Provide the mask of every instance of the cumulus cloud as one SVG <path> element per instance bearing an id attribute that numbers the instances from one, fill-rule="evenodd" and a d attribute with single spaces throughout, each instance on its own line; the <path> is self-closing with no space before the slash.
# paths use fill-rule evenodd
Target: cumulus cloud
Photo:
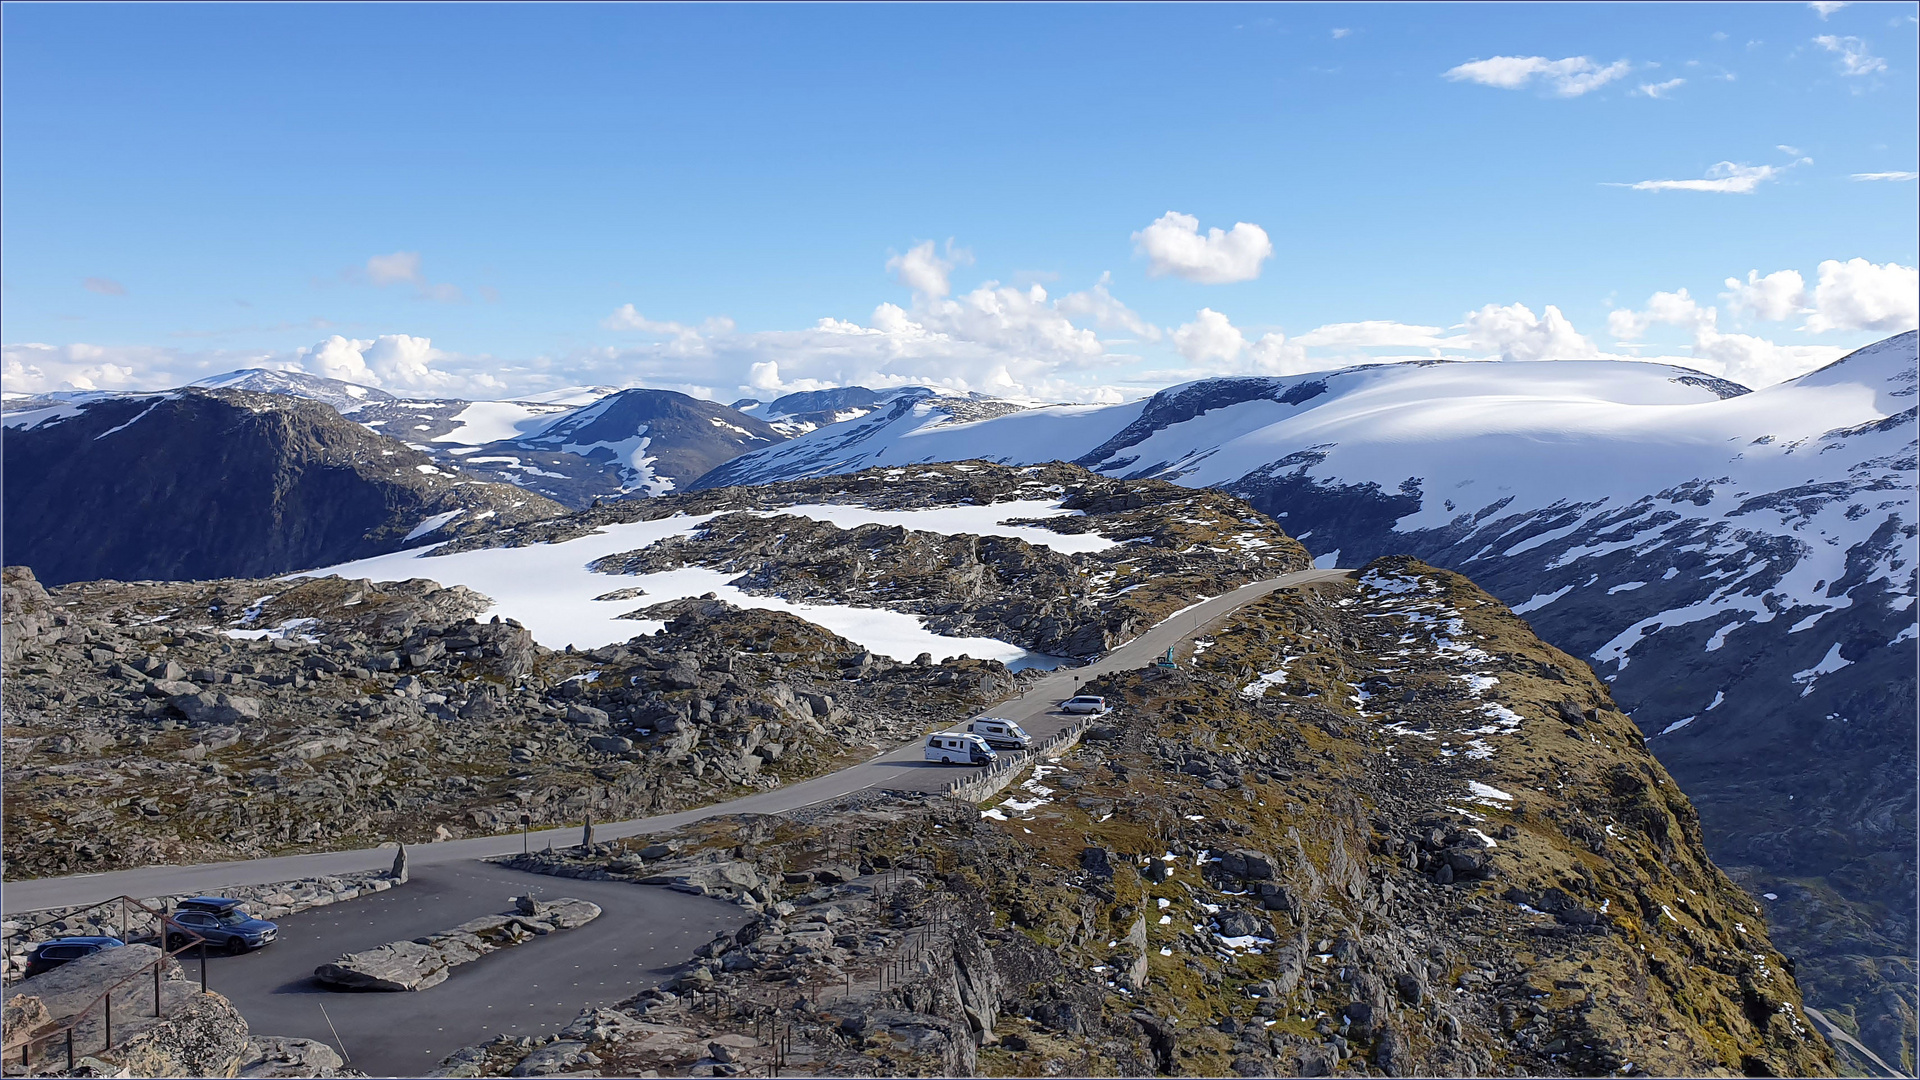
<path id="1" fill-rule="evenodd" d="M 1502 89 L 1521 89 L 1537 84 L 1562 97 L 1578 97 L 1626 75 L 1632 68 L 1626 59 L 1602 66 L 1586 56 L 1552 60 L 1538 56 L 1496 56 L 1491 58 L 1464 63 L 1446 71 L 1443 77 L 1455 81 L 1464 81 Z"/>
<path id="2" fill-rule="evenodd" d="M 1072 319 L 1090 320 L 1103 329 L 1122 329 L 1147 341 L 1159 341 L 1163 335 L 1162 329 L 1146 320 L 1110 294 L 1111 273 L 1103 273 L 1100 279 L 1091 289 L 1062 296 L 1055 306 L 1060 313 Z"/>
<path id="3" fill-rule="evenodd" d="M 1888 172 L 1873 172 L 1852 174 L 1851 179 L 1856 182 L 1865 181 L 1869 182 L 1876 181 L 1901 182 L 1913 181 L 1920 178 L 1920 172 L 1908 171 L 1890 171 Z"/>
<path id="4" fill-rule="evenodd" d="M 1641 337 L 1650 326 L 1659 324 L 1683 327 L 1692 330 L 1716 325 L 1717 313 L 1714 307 L 1701 307 L 1688 293 L 1687 289 L 1681 288 L 1673 292 L 1655 292 L 1644 310 L 1616 309 L 1608 314 L 1608 331 L 1617 341 L 1634 341 Z"/>
<path id="5" fill-rule="evenodd" d="M 1248 345 L 1241 331 L 1232 325 L 1227 316 L 1210 308 L 1202 308 L 1196 314 L 1194 321 L 1181 325 L 1172 335 L 1172 342 L 1177 352 L 1191 363 L 1202 365 L 1222 364 L 1235 360 Z"/>
<path id="6" fill-rule="evenodd" d="M 1515 303 L 1504 306 L 1490 304 L 1467 314 L 1463 322 L 1464 340 L 1470 346 L 1492 352 L 1507 360 L 1562 360 L 1599 358 L 1599 351 L 1590 340 L 1578 333 L 1556 305 L 1547 305 L 1538 317 L 1526 305 Z"/>
<path id="7" fill-rule="evenodd" d="M 1849 6 L 1848 0 L 1812 0 L 1806 6 L 1817 13 L 1823 22 L 1830 16 L 1845 7 Z"/>
<path id="8" fill-rule="evenodd" d="M 87 290 L 101 295 L 120 296 L 126 295 L 128 289 L 121 283 L 112 279 L 101 277 L 88 277 L 83 280 L 83 285 Z"/>
<path id="9" fill-rule="evenodd" d="M 1821 35 L 1812 39 L 1815 44 L 1839 57 L 1839 70 L 1842 75 L 1853 77 L 1862 76 L 1885 71 L 1887 66 L 1884 60 L 1869 53 L 1867 44 L 1861 38 L 1850 36 Z"/>
<path id="10" fill-rule="evenodd" d="M 1171 275 L 1206 284 L 1234 283 L 1258 278 L 1262 263 L 1273 254 L 1273 246 L 1266 231 L 1257 225 L 1239 221 L 1229 231 L 1214 227 L 1201 236 L 1197 217 L 1175 211 L 1169 211 L 1142 230 L 1131 235 L 1137 252 L 1149 260 L 1149 275 L 1158 277 Z"/>
<path id="11" fill-rule="evenodd" d="M 1802 311 L 1807 299 L 1804 279 L 1797 270 L 1787 269 L 1763 276 L 1756 270 L 1750 270 L 1745 281 L 1735 278 L 1726 279 L 1727 292 L 1721 296 L 1730 307 L 1764 321 L 1783 321 Z"/>
<path id="12" fill-rule="evenodd" d="M 1669 97 L 1672 91 L 1685 84 L 1686 80 L 1682 78 L 1676 78 L 1656 83 L 1643 83 L 1638 87 L 1636 92 L 1649 98 L 1660 99 Z"/>
<path id="13" fill-rule="evenodd" d="M 1787 168 L 1768 165 L 1754 166 L 1723 161 L 1707 169 L 1705 178 L 1674 180 L 1649 180 L 1623 185 L 1633 190 L 1660 191 L 1668 190 L 1718 193 L 1751 194 L 1761 183 L 1775 178 Z"/>
<path id="14" fill-rule="evenodd" d="M 1860 257 L 1843 262 L 1828 259 L 1818 266 L 1818 283 L 1812 293 L 1813 312 L 1804 328 L 1817 333 L 1835 330 L 1869 330 L 1883 332 L 1899 332 L 1915 328 L 1918 322 L 1916 307 L 1920 305 L 1920 277 L 1915 268 L 1894 263 L 1874 264 Z"/>
<path id="15" fill-rule="evenodd" d="M 946 258 L 939 255 L 932 241 L 926 241 L 912 247 L 904 254 L 892 256 L 886 264 L 886 270 L 915 293 L 937 298 L 946 296 L 951 292 L 950 273 L 957 264 L 971 261 L 969 253 L 954 248 L 953 241 L 949 239 L 946 246 Z"/>

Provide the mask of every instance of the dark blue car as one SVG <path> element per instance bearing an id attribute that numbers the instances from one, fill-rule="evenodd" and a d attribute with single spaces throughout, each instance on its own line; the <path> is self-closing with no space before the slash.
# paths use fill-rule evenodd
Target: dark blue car
<path id="1" fill-rule="evenodd" d="M 195 943 L 195 935 L 206 940 L 208 948 L 236 955 L 269 944 L 277 937 L 277 924 L 255 918 L 245 912 L 240 901 L 221 897 L 195 897 L 180 904 L 179 909 L 168 917 L 167 949 L 176 949 Z"/>
<path id="2" fill-rule="evenodd" d="M 31 977 L 46 972 L 82 957 L 108 949 L 121 947 L 124 943 L 119 938 L 108 936 L 68 936 L 51 939 L 35 946 L 29 954 L 24 977 Z"/>

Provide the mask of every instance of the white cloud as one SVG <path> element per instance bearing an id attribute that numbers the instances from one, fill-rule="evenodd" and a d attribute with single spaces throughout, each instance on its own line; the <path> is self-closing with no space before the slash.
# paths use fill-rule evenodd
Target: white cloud
<path id="1" fill-rule="evenodd" d="M 431 283 L 424 276 L 421 266 L 421 255 L 417 252 L 401 251 L 385 255 L 376 255 L 369 258 L 364 267 L 365 278 L 375 286 L 382 287 L 394 284 L 411 284 L 416 286 L 416 298 L 446 303 L 463 303 L 466 295 L 458 286 L 447 283 Z"/>
<path id="2" fill-rule="evenodd" d="M 1669 97 L 1672 91 L 1685 84 L 1686 80 L 1682 78 L 1674 78 L 1663 82 L 1642 84 L 1638 87 L 1636 92 L 1649 98 L 1662 99 Z"/>
<path id="3" fill-rule="evenodd" d="M 1443 336 L 1442 328 L 1407 324 L 1384 319 L 1356 322 L 1325 324 L 1296 337 L 1293 342 L 1302 347 L 1440 347 L 1449 343 Z"/>
<path id="4" fill-rule="evenodd" d="M 151 365 L 167 362 L 166 350 L 140 347 L 113 350 L 86 344 L 58 346 L 39 343 L 21 343 L 0 348 L 0 380 L 11 393 L 37 393 L 65 390 L 114 390 L 138 388 Z"/>
<path id="5" fill-rule="evenodd" d="M 1660 191 L 1669 190 L 1720 193 L 1750 194 L 1763 182 L 1777 177 L 1785 168 L 1770 165 L 1752 166 L 1724 161 L 1709 168 L 1704 179 L 1670 180 L 1649 180 L 1623 185 L 1634 190 Z"/>
<path id="6" fill-rule="evenodd" d="M 429 338 L 393 333 L 369 339 L 350 339 L 338 334 L 294 353 L 292 364 L 315 374 L 404 393 L 415 392 L 449 395 L 493 396 L 506 389 L 508 385 L 490 370 L 494 364 L 484 357 L 455 358 L 433 347 Z M 465 370 L 458 372 L 444 370 L 444 360 L 458 360 Z"/>
<path id="7" fill-rule="evenodd" d="M 1100 279 L 1091 289 L 1062 296 L 1054 305 L 1060 313 L 1072 319 L 1092 319 L 1100 328 L 1120 328 L 1148 341 L 1159 341 L 1163 335 L 1161 328 L 1145 320 L 1110 294 L 1111 273 L 1103 273 Z"/>
<path id="8" fill-rule="evenodd" d="M 1651 325 L 1659 324 L 1683 327 L 1693 330 L 1716 325 L 1717 313 L 1713 307 L 1701 308 L 1684 287 L 1674 292 L 1657 292 L 1652 295 L 1645 310 L 1616 309 L 1608 314 L 1608 331 L 1617 341 L 1631 341 L 1639 339 Z"/>
<path id="9" fill-rule="evenodd" d="M 1865 42 L 1861 38 L 1849 36 L 1821 35 L 1813 39 L 1814 43 L 1840 57 L 1840 73 L 1846 76 L 1862 76 L 1885 71 L 1887 66 L 1884 60 L 1871 55 Z"/>
<path id="10" fill-rule="evenodd" d="M 1179 354 L 1193 364 L 1212 365 L 1230 363 L 1248 346 L 1244 335 L 1221 313 L 1210 308 L 1202 308 L 1196 314 L 1195 321 L 1180 326 L 1172 335 L 1172 342 Z"/>
<path id="11" fill-rule="evenodd" d="M 1463 324 L 1465 340 L 1470 345 L 1496 353 L 1505 360 L 1558 360 L 1599 358 L 1599 351 L 1590 340 L 1579 334 L 1555 305 L 1545 305 L 1543 315 L 1537 316 L 1522 303 L 1503 306 L 1490 304 L 1466 315 Z"/>
<path id="12" fill-rule="evenodd" d="M 1522 89 L 1538 81 L 1563 98 L 1580 96 L 1626 75 L 1632 68 L 1626 59 L 1602 66 L 1587 57 L 1569 57 L 1554 61 L 1538 56 L 1497 56 L 1461 64 L 1444 73 L 1445 78 L 1455 81 L 1465 81 L 1503 89 Z"/>
<path id="13" fill-rule="evenodd" d="M 83 280 L 83 285 L 87 290 L 101 295 L 122 296 L 126 295 L 127 289 L 123 284 L 115 280 L 101 277 L 88 277 Z"/>
<path id="14" fill-rule="evenodd" d="M 380 286 L 397 283 L 418 283 L 422 281 L 420 266 L 421 259 L 418 252 L 401 251 L 386 255 L 371 256 L 366 263 L 366 274 L 373 284 Z"/>
<path id="15" fill-rule="evenodd" d="M 1847 0 L 1815 0 L 1806 4 L 1808 8 L 1816 12 L 1823 22 L 1832 14 L 1848 6 Z"/>
<path id="16" fill-rule="evenodd" d="M 1807 300 L 1804 279 L 1798 271 L 1787 268 L 1762 277 L 1757 270 L 1750 270 L 1746 280 L 1727 278 L 1725 283 L 1729 290 L 1721 296 L 1735 311 L 1744 311 L 1763 321 L 1783 321 L 1803 310 Z"/>
<path id="17" fill-rule="evenodd" d="M 1332 38 L 1337 40 L 1349 36 L 1352 32 L 1350 28 L 1334 28 L 1331 32 Z"/>
<path id="18" fill-rule="evenodd" d="M 1763 387 L 1808 373 L 1837 359 L 1849 350 L 1828 346 L 1782 345 L 1757 337 L 1739 334 L 1722 334 L 1711 328 L 1703 328 L 1696 334 L 1691 365 L 1753 388 Z M 1675 359 L 1679 363 L 1686 364 L 1687 360 Z"/>
<path id="19" fill-rule="evenodd" d="M 943 258 L 938 254 L 933 241 L 925 241 L 911 248 L 905 254 L 892 256 L 886 264 L 886 270 L 914 292 L 935 298 L 947 296 L 951 290 L 949 274 L 957 263 L 971 262 L 970 255 L 963 250 L 956 251 L 950 238 L 947 243 L 947 257 Z"/>
<path id="20" fill-rule="evenodd" d="M 1266 231 L 1257 225 L 1240 221 L 1227 231 L 1214 226 L 1202 237 L 1196 217 L 1171 210 L 1144 229 L 1131 235 L 1138 253 L 1148 257 L 1150 276 L 1175 275 L 1198 283 L 1217 284 L 1251 280 L 1259 276 L 1261 263 L 1273 254 L 1273 247 Z"/>
<path id="21" fill-rule="evenodd" d="M 623 305 L 601 322 L 601 326 L 607 329 L 635 331 L 679 336 L 695 333 L 692 328 L 678 322 L 650 320 L 640 313 L 632 303 Z"/>
<path id="22" fill-rule="evenodd" d="M 1878 181 L 1901 182 L 1913 181 L 1920 178 L 1920 172 L 1908 171 L 1856 173 L 1852 175 L 1851 179 L 1857 182 L 1862 181 Z"/>
<path id="23" fill-rule="evenodd" d="M 1832 260 L 1821 262 L 1812 301 L 1813 312 L 1804 328 L 1815 333 L 1833 330 L 1869 330 L 1883 332 L 1899 332 L 1915 328 L 1920 322 L 1920 276 L 1915 269 L 1890 262 L 1879 266 L 1859 257 L 1843 262 Z"/>

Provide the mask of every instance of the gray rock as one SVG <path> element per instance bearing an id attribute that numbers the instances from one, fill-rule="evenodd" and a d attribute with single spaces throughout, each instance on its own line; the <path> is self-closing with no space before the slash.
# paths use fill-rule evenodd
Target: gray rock
<path id="1" fill-rule="evenodd" d="M 515 1077 L 533 1077 L 568 1071 L 580 1063 L 587 1049 L 585 1043 L 572 1041 L 560 1041 L 537 1048 L 519 1063 L 508 1075 Z"/>
<path id="2" fill-rule="evenodd" d="M 319 981 L 341 989 L 361 991 L 414 991 L 428 989 L 445 981 L 449 974 L 446 958 L 434 947 L 413 941 L 404 941 L 381 946 L 373 949 L 344 955 L 335 961 L 316 968 L 314 975 Z"/>
<path id="3" fill-rule="evenodd" d="M 284 1078 L 329 1078 L 339 1076 L 346 1065 L 339 1054 L 327 1044 L 311 1039 L 282 1036 L 252 1036 L 237 1075 L 248 1080 L 280 1080 Z"/>
<path id="4" fill-rule="evenodd" d="M 588 739 L 588 745 L 595 750 L 610 754 L 622 754 L 632 750 L 634 745 L 631 739 L 619 736 L 595 736 Z"/>
<path id="5" fill-rule="evenodd" d="M 231 696 L 223 693 L 202 692 L 193 694 L 176 694 L 169 699 L 169 704 L 185 716 L 192 724 L 232 724 L 249 720 L 259 720 L 263 704 L 256 698 Z"/>
<path id="6" fill-rule="evenodd" d="M 567 723 L 597 728 L 607 727 L 610 723 L 609 714 L 601 709 L 577 704 L 568 704 L 566 715 Z"/>

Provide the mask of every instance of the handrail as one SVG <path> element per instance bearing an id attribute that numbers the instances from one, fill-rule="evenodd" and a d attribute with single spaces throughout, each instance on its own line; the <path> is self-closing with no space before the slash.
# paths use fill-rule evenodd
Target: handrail
<path id="1" fill-rule="evenodd" d="M 37 1029 L 0 1046 L 0 1060 L 9 1057 L 18 1049 L 23 1069 L 29 1067 L 33 1047 L 38 1044 L 44 1045 L 65 1033 L 69 1068 L 73 1066 L 75 1054 L 74 1036 L 82 1022 L 104 1001 L 105 1029 L 103 1051 L 112 1047 L 112 995 L 136 978 L 143 977 L 150 967 L 153 971 L 156 1018 L 163 1017 L 162 979 L 165 963 L 198 945 L 202 951 L 202 992 L 206 993 L 205 947 L 209 939 L 189 927 L 177 923 L 166 909 L 156 910 L 141 900 L 123 895 L 79 910 L 117 902 L 122 904 L 123 917 L 126 912 L 125 905 L 130 904 L 155 917 L 158 924 L 159 955 L 113 984 L 89 1001 L 84 1007 L 69 1015 L 66 1023 Z M 175 931 L 194 939 L 175 951 L 167 948 L 170 932 Z"/>

